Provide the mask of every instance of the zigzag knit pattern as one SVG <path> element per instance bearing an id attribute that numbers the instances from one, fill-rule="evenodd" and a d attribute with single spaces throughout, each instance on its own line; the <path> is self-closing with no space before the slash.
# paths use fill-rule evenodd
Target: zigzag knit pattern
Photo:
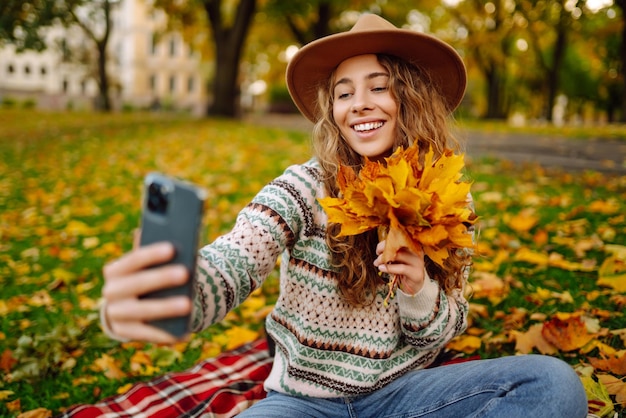
<path id="1" fill-rule="evenodd" d="M 446 295 L 434 281 L 427 277 L 421 292 L 411 297 L 399 292 L 387 307 L 383 303 L 388 288 L 381 284 L 374 302 L 368 306 L 356 308 L 345 302 L 338 291 L 335 272 L 330 265 L 329 249 L 324 241 L 327 217 L 316 199 L 324 196 L 318 163 L 313 159 L 306 163 L 290 167 L 279 177 L 263 188 L 248 206 L 242 210 L 232 230 L 201 250 L 198 269 L 198 285 L 194 307 L 194 330 L 202 329 L 224 318 L 228 311 L 242 302 L 270 274 L 280 256 L 280 296 L 274 309 L 267 319 L 268 334 L 275 340 L 277 349 L 273 369 L 265 385 L 267 389 L 298 395 L 321 397 L 337 397 L 364 394 L 377 389 L 408 371 L 428 366 L 446 343 L 465 330 L 468 305 L 460 292 Z"/>

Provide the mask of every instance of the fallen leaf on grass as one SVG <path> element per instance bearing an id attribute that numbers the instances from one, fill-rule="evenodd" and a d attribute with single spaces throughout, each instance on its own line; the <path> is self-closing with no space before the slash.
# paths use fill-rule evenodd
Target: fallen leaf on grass
<path id="1" fill-rule="evenodd" d="M 601 286 L 608 286 L 621 293 L 626 292 L 626 262 L 620 255 L 614 254 L 605 259 L 599 269 L 597 284 Z"/>
<path id="2" fill-rule="evenodd" d="M 626 406 L 626 382 L 623 380 L 609 374 L 598 374 L 597 377 L 599 382 L 605 386 L 607 391 L 609 395 L 614 395 L 616 403 L 622 406 Z"/>
<path id="3" fill-rule="evenodd" d="M 14 392 L 10 390 L 0 390 L 0 401 L 2 401 L 6 400 L 13 395 L 14 395 Z"/>
<path id="4" fill-rule="evenodd" d="M 14 365 L 17 363 L 17 358 L 16 360 L 13 356 L 13 352 L 9 349 L 5 349 L 0 357 L 0 370 L 4 372 L 5 373 L 9 373 Z"/>
<path id="5" fill-rule="evenodd" d="M 586 393 L 588 402 L 588 411 L 600 417 L 604 417 L 613 412 L 613 404 L 606 388 L 602 383 L 595 381 L 591 376 L 581 376 L 580 378 Z"/>
<path id="6" fill-rule="evenodd" d="M 626 351 L 619 356 L 610 356 L 604 359 L 602 359 L 591 357 L 587 360 L 597 369 L 611 372 L 620 375 L 626 375 Z"/>
<path id="7" fill-rule="evenodd" d="M 477 272 L 479 271 L 473 273 L 472 280 L 469 289 L 473 298 L 487 298 L 491 303 L 495 305 L 497 304 L 508 295 L 509 288 L 505 283 L 503 279 L 492 273 L 486 272 Z"/>
<path id="8" fill-rule="evenodd" d="M 544 324 L 538 323 L 529 327 L 528 331 L 524 332 L 515 331 L 514 329 L 511 333 L 516 342 L 515 349 L 516 353 L 527 354 L 531 353 L 535 347 L 541 354 L 548 355 L 554 354 L 558 352 L 557 348 L 544 338 L 542 331 Z"/>
<path id="9" fill-rule="evenodd" d="M 527 232 L 535 226 L 539 222 L 539 218 L 535 215 L 535 211 L 532 209 L 526 209 L 506 220 L 505 221 L 509 227 L 517 232 Z"/>
<path id="10" fill-rule="evenodd" d="M 557 316 L 543 324 L 542 334 L 545 339 L 560 350 L 565 352 L 579 349 L 591 341 L 595 336 L 589 333 L 586 325 L 579 314 L 563 318 Z"/>
<path id="11" fill-rule="evenodd" d="M 455 338 L 447 344 L 447 348 L 459 352 L 463 352 L 467 354 L 471 354 L 480 348 L 482 344 L 481 338 L 471 335 L 464 335 Z"/>
<path id="12" fill-rule="evenodd" d="M 114 379 L 121 379 L 127 375 L 120 369 L 119 365 L 119 361 L 110 356 L 106 354 L 101 355 L 103 356 L 94 361 L 92 368 L 95 371 L 102 371 L 107 378 Z"/>
<path id="13" fill-rule="evenodd" d="M 47 418 L 52 417 L 52 411 L 49 410 L 44 408 L 39 408 L 19 414 L 17 418 Z"/>

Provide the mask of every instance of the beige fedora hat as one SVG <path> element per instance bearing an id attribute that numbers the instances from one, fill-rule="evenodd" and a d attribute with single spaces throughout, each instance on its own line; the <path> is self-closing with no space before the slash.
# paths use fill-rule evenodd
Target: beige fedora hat
<path id="1" fill-rule="evenodd" d="M 357 55 L 382 53 L 399 57 L 408 61 L 428 72 L 445 98 L 450 112 L 456 108 L 462 99 L 466 88 L 466 69 L 460 56 L 451 46 L 436 38 L 422 33 L 398 28 L 378 15 L 372 14 L 363 14 L 349 31 L 331 35 L 318 39 L 302 47 L 288 63 L 286 74 L 287 86 L 293 101 L 304 116 L 313 122 L 317 121 L 317 88 L 324 84 L 331 73 L 343 60 Z"/>

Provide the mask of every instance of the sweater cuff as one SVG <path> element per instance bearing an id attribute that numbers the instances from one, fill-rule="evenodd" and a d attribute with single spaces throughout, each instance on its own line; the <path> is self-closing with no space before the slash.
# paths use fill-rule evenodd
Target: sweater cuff
<path id="1" fill-rule="evenodd" d="M 105 335 L 112 339 L 122 342 L 127 342 L 131 340 L 116 335 L 112 330 L 108 321 L 106 314 L 106 302 L 103 302 L 100 307 L 100 321 L 101 327 Z"/>
<path id="2" fill-rule="evenodd" d="M 415 295 L 408 295 L 398 288 L 397 292 L 398 302 L 404 316 L 415 318 L 422 318 L 431 314 L 435 306 L 439 294 L 440 288 L 438 283 L 430 278 L 426 273 L 423 286 Z"/>

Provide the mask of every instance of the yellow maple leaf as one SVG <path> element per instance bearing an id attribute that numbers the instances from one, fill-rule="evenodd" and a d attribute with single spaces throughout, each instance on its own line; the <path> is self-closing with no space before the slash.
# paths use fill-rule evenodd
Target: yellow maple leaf
<path id="1" fill-rule="evenodd" d="M 231 350 L 240 346 L 247 343 L 254 341 L 259 335 L 258 331 L 254 331 L 244 327 L 238 326 L 234 326 L 225 331 L 224 335 L 227 341 L 225 348 L 227 350 Z"/>
<path id="2" fill-rule="evenodd" d="M 619 292 L 626 292 L 626 257 L 621 253 L 616 251 L 604 260 L 598 271 L 598 277 L 597 284 L 603 286 L 608 286 Z"/>
<path id="3" fill-rule="evenodd" d="M 123 372 L 120 367 L 120 362 L 107 354 L 103 354 L 102 357 L 95 360 L 91 368 L 95 371 L 102 371 L 107 378 L 114 379 L 120 379 L 126 377 L 126 373 Z"/>
<path id="4" fill-rule="evenodd" d="M 517 214 L 510 217 L 506 222 L 508 226 L 512 229 L 517 232 L 527 232 L 535 226 L 539 222 L 539 218 L 535 214 L 533 209 L 526 209 Z"/>
<path id="5" fill-rule="evenodd" d="M 479 337 L 471 335 L 463 335 L 455 338 L 446 345 L 447 348 L 458 352 L 463 352 L 467 354 L 473 353 L 481 347 L 482 343 L 481 339 Z"/>
<path id="6" fill-rule="evenodd" d="M 446 150 L 436 161 L 432 148 L 426 153 L 423 165 L 419 164 L 419 149 L 416 142 L 406 149 L 398 148 L 384 163 L 367 160 L 357 175 L 351 167 L 340 166 L 337 182 L 342 196 L 335 198 L 329 197 L 318 199 L 328 217 L 328 222 L 341 225 L 340 236 L 356 235 L 377 228 L 386 230 L 386 247 L 382 258 L 386 262 L 393 261 L 399 249 L 406 247 L 416 251 L 421 247 L 432 260 L 441 265 L 447 257 L 449 249 L 473 247 L 472 237 L 467 232 L 468 225 L 475 223 L 476 216 L 468 205 L 470 183 L 461 181 L 464 155 L 455 155 L 452 150 Z"/>
<path id="7" fill-rule="evenodd" d="M 610 413 L 614 412 L 613 405 L 606 388 L 601 382 L 596 382 L 591 376 L 580 376 L 581 381 L 585 390 L 588 400 L 589 412 L 601 417 L 609 416 Z"/>
<path id="8" fill-rule="evenodd" d="M 52 417 L 52 411 L 49 410 L 45 408 L 36 408 L 36 409 L 24 412 L 18 415 L 18 418 L 48 418 Z"/>

